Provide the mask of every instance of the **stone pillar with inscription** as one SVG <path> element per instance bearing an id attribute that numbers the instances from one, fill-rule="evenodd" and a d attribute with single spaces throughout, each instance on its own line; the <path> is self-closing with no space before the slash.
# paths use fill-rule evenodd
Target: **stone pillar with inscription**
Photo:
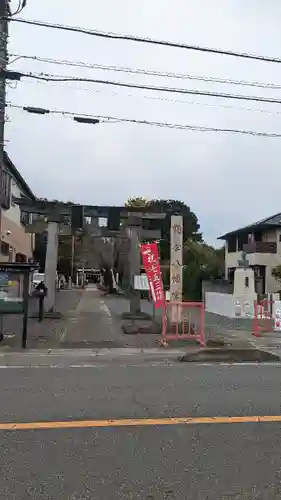
<path id="1" fill-rule="evenodd" d="M 171 215 L 170 238 L 170 297 L 171 301 L 176 302 L 182 302 L 183 276 L 183 217 L 179 215 Z M 172 307 L 172 322 L 178 322 L 181 309 L 180 307 Z"/>

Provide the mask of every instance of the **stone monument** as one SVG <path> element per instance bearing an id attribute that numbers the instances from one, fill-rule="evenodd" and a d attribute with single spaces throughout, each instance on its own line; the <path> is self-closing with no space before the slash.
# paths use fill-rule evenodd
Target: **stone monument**
<path id="1" fill-rule="evenodd" d="M 238 262 L 238 266 L 234 273 L 234 287 L 233 294 L 235 303 L 236 311 L 237 309 L 236 316 L 252 316 L 252 310 L 254 303 L 257 299 L 257 295 L 255 291 L 255 280 L 254 271 L 249 266 L 249 262 L 247 258 L 246 252 L 242 252 L 241 258 Z"/>

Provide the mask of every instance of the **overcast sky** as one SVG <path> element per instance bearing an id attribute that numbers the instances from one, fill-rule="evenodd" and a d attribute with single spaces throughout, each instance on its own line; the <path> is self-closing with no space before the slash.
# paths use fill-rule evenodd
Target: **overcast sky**
<path id="1" fill-rule="evenodd" d="M 221 233 L 281 211 L 281 139 L 163 129 L 140 125 L 119 123 L 92 125 L 78 124 L 60 115 L 40 116 L 30 115 L 20 109 L 8 108 L 9 121 L 5 131 L 6 148 L 18 169 L 38 196 L 90 204 L 120 205 L 130 196 L 180 199 L 187 203 L 197 215 L 206 240 L 213 243 Z M 27 6 L 21 14 L 24 18 L 78 26 L 97 30 L 118 32 L 271 56 L 281 57 L 281 0 L 133 0 L 103 0 L 99 2 L 92 0 L 27 0 Z M 9 89 L 8 100 L 13 104 L 34 106 L 80 113 L 224 128 L 250 129 L 257 131 L 281 133 L 281 105 L 133 90 L 87 83 L 54 84 L 23 80 L 14 88 Z M 71 60 L 103 65 L 128 66 L 133 68 L 281 84 L 281 65 L 123 41 L 117 41 L 14 23 L 10 23 L 9 50 L 11 54 L 46 57 L 61 60 Z M 20 59 L 9 67 L 21 71 L 73 76 L 79 76 L 191 89 L 200 89 L 281 98 L 281 91 L 130 74 L 55 65 Z M 12 0 L 12 6 L 17 7 L 17 0 Z"/>

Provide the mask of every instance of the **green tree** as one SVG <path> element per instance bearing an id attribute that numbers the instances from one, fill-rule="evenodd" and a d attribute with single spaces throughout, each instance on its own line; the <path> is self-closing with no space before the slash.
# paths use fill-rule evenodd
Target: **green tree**
<path id="1" fill-rule="evenodd" d="M 156 210 L 154 211 L 168 214 L 162 224 L 162 238 L 159 245 L 161 258 L 166 261 L 169 260 L 170 254 L 170 216 L 177 213 L 183 215 L 183 226 L 184 230 L 183 239 L 185 242 L 189 239 L 196 241 L 202 241 L 202 235 L 199 231 L 200 227 L 198 220 L 194 212 L 182 201 L 176 200 L 154 199 L 150 201 L 149 206 Z"/>
<path id="2" fill-rule="evenodd" d="M 276 267 L 272 269 L 272 275 L 277 281 L 281 282 L 281 265 L 277 265 Z"/>
<path id="3" fill-rule="evenodd" d="M 183 290 L 185 298 L 191 300 L 199 300 L 201 297 L 202 280 L 223 277 L 224 267 L 224 248 L 220 249 L 215 249 L 204 242 L 200 230 L 198 219 L 194 212 L 183 201 L 168 199 L 155 199 L 149 200 L 140 197 L 136 198 L 131 198 L 127 201 L 126 206 L 151 207 L 155 212 L 166 213 L 165 221 L 151 221 L 151 228 L 155 229 L 161 227 L 162 231 L 162 238 L 159 245 L 161 260 L 167 263 L 170 259 L 170 216 L 174 214 L 181 214 L 183 217 L 183 223 L 184 231 L 183 238 L 184 242 L 183 257 Z M 165 269 L 163 276 L 165 285 L 168 286 L 169 280 L 169 269 Z"/>
<path id="4" fill-rule="evenodd" d="M 198 220 L 194 212 L 191 211 L 190 207 L 183 202 L 178 200 L 174 200 L 168 199 L 169 200 L 159 199 L 154 199 L 149 202 L 149 206 L 155 209 L 155 212 L 164 212 L 170 215 L 177 214 L 177 213 L 183 215 L 184 235 L 184 241 L 190 237 L 196 241 L 202 241 L 202 235 L 199 231 L 200 227 Z M 168 216 L 168 224 L 165 228 L 165 236 L 170 236 L 170 222 Z"/>
<path id="5" fill-rule="evenodd" d="M 202 235 L 199 231 L 200 227 L 197 217 L 185 203 L 178 200 L 166 199 L 156 199 L 148 200 L 142 197 L 132 197 L 127 200 L 124 206 L 131 207 L 148 207 L 153 209 L 157 212 L 164 213 L 167 215 L 164 221 L 151 221 L 150 228 L 153 229 L 162 228 L 162 237 L 159 246 L 161 258 L 163 261 L 169 260 L 170 252 L 170 216 L 174 214 L 182 214 L 183 216 L 184 236 L 183 234 L 184 241 L 191 239 L 195 241 L 202 241 Z"/>
<path id="6" fill-rule="evenodd" d="M 201 298 L 202 280 L 208 280 L 222 277 L 224 273 L 224 259 L 222 259 L 222 249 L 217 250 L 203 242 L 198 242 L 189 240 L 184 243 L 183 260 L 184 265 L 183 276 L 183 286 L 184 298 L 192 300 L 200 300 Z"/>
<path id="7" fill-rule="evenodd" d="M 150 201 L 142 197 L 129 197 L 125 204 L 126 207 L 147 207 L 150 203 Z"/>

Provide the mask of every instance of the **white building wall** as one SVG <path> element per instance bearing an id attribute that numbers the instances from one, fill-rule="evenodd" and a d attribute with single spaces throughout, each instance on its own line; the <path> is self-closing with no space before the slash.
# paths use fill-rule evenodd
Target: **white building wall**
<path id="1" fill-rule="evenodd" d="M 34 245 L 34 236 L 31 234 L 26 232 L 25 227 L 21 222 L 21 212 L 19 206 L 13 203 L 13 197 L 20 198 L 22 194 L 25 194 L 20 188 L 14 178 L 11 176 L 11 205 L 9 209 L 2 209 L 1 214 L 1 241 L 9 245 L 10 249 L 9 256 L 2 254 L 0 248 L 0 261 L 5 261 L 10 260 L 14 261 L 17 253 L 25 255 L 27 259 L 32 258 Z"/>
<path id="2" fill-rule="evenodd" d="M 19 198 L 20 198 L 22 192 L 14 179 L 12 177 L 11 182 L 11 205 L 9 209 L 7 210 L 3 210 L 3 215 L 9 220 L 19 225 L 20 225 L 20 220 L 21 214 L 19 206 L 13 203 L 12 200 L 13 196 Z"/>
<path id="3" fill-rule="evenodd" d="M 265 283 L 266 293 L 273 293 L 281 289 L 281 285 L 279 281 L 275 280 L 272 276 L 272 269 L 278 265 L 281 265 L 281 243 L 280 239 L 281 233 L 281 229 L 272 229 L 264 233 L 262 237 L 262 241 L 275 242 L 277 243 L 277 254 L 267 253 L 253 253 L 247 255 L 247 260 L 249 261 L 249 265 L 253 266 L 257 265 L 266 266 L 266 274 Z M 242 252 L 238 252 L 228 253 L 226 245 L 225 261 L 226 277 L 228 273 L 228 268 L 238 266 L 238 260 L 241 260 L 242 256 Z"/>

